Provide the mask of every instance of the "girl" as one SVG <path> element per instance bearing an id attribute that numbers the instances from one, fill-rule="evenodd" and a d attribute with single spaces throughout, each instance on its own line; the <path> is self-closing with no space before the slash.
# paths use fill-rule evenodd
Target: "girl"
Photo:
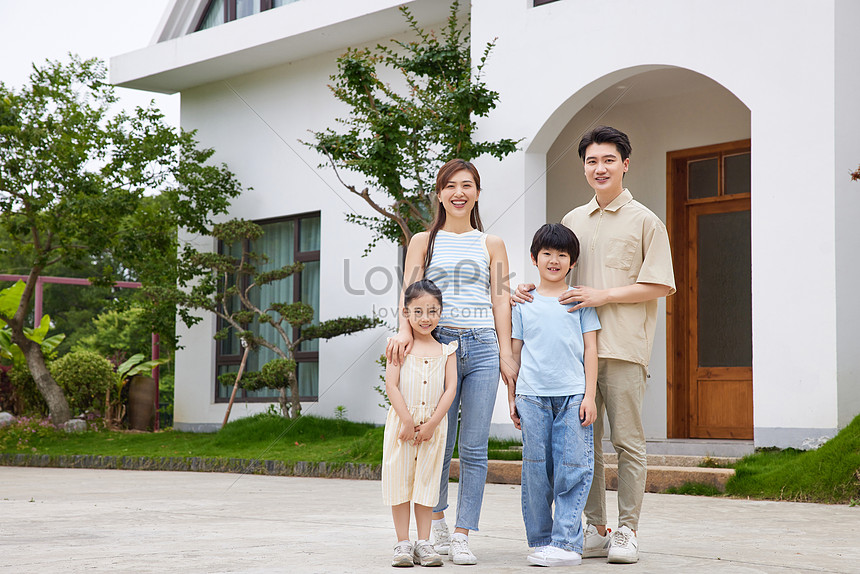
<path id="1" fill-rule="evenodd" d="M 483 233 L 478 208 L 478 198 L 481 192 L 480 177 L 474 165 L 462 159 L 453 159 L 441 167 L 436 178 L 437 208 L 435 220 L 429 231 L 415 234 L 408 247 L 404 271 L 404 285 L 421 277 L 434 281 L 441 289 L 444 306 L 435 335 L 443 343 L 458 342 L 457 381 L 456 394 L 448 415 L 447 441 L 441 478 L 439 502 L 434 509 L 433 531 L 434 547 L 457 564 L 474 564 L 478 561 L 469 548 L 468 532 L 477 529 L 487 472 L 487 445 L 500 374 L 507 385 L 515 379 L 516 369 L 511 350 L 511 308 L 507 282 L 508 262 L 504 244 L 500 238 Z M 460 469 L 455 535 L 450 536 L 443 512 L 447 507 L 449 470 L 459 421 Z M 413 346 L 414 330 L 410 322 L 401 320 L 398 335 L 389 340 L 386 353 L 389 364 L 399 365 Z"/>
<path id="2" fill-rule="evenodd" d="M 411 352 L 399 366 L 388 361 L 386 369 L 386 391 L 391 404 L 384 431 L 382 479 L 384 502 L 391 506 L 398 541 L 395 547 L 392 566 L 442 566 L 442 559 L 429 542 L 432 508 L 438 501 L 447 430 L 446 417 L 456 391 L 456 362 L 453 354 L 458 343 L 440 344 L 431 334 L 438 324 L 442 308 L 442 294 L 431 281 L 423 280 L 414 283 L 405 290 L 403 311 L 414 337 Z M 410 500 L 414 503 L 418 540 L 413 548 L 409 540 Z"/>

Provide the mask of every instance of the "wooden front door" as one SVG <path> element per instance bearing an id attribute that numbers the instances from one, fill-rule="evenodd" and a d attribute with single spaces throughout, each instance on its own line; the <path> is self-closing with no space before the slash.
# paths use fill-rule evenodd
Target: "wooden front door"
<path id="1" fill-rule="evenodd" d="M 751 271 L 750 197 L 750 140 L 670 152 L 668 156 L 668 222 L 678 293 L 668 299 L 669 415 L 669 436 L 673 438 L 753 439 Z"/>

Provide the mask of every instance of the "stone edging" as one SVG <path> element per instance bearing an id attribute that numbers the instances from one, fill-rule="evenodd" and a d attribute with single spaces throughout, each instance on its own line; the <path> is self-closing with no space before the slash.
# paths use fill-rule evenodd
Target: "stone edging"
<path id="1" fill-rule="evenodd" d="M 263 460 L 232 458 L 177 457 L 109 456 L 87 455 L 49 455 L 0 453 L 0 466 L 134 470 L 212 472 L 218 472 L 280 476 L 292 476 L 376 480 L 381 480 L 381 465 L 346 463 L 334 463 L 288 462 L 273 460 Z"/>

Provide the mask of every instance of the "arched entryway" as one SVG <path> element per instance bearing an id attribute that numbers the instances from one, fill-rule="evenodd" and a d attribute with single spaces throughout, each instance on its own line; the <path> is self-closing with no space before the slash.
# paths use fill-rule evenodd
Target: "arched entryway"
<path id="1" fill-rule="evenodd" d="M 733 93 L 709 77 L 687 69 L 652 66 L 614 72 L 583 88 L 557 111 L 533 141 L 526 153 L 546 153 L 546 221 L 559 221 L 567 211 L 590 200 L 593 193 L 585 181 L 576 148 L 582 133 L 597 125 L 612 125 L 628 133 L 633 145 L 630 170 L 624 180 L 634 197 L 654 211 L 669 227 L 678 293 L 666 301 L 665 320 L 662 309 L 652 355 L 644 409 L 645 430 L 649 438 L 752 438 L 752 391 L 750 287 L 750 110 Z M 736 306 L 730 312 L 714 311 L 728 302 Z M 562 109 L 569 109 L 567 117 L 559 117 Z M 719 346 L 731 338 L 733 344 Z"/>

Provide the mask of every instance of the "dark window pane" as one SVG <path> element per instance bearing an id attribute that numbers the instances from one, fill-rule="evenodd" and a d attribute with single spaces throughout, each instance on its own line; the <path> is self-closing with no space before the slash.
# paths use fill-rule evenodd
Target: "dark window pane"
<path id="1" fill-rule="evenodd" d="M 319 370 L 317 362 L 302 362 L 297 365 L 298 374 L 299 392 L 300 396 L 305 397 L 316 397 L 318 394 L 318 382 Z"/>
<path id="2" fill-rule="evenodd" d="M 751 265 L 750 210 L 727 213 L 702 215 L 698 217 L 698 363 L 700 367 L 752 366 L 751 311 Z"/>
<path id="3" fill-rule="evenodd" d="M 216 397 L 218 398 L 229 399 L 232 392 L 233 382 L 228 385 L 223 385 L 218 382 L 217 376 L 227 373 L 238 373 L 239 364 L 234 365 L 222 365 L 217 368 L 216 373 Z M 240 388 L 237 392 L 237 397 L 242 397 L 242 389 Z"/>
<path id="4" fill-rule="evenodd" d="M 258 13 L 260 10 L 260 0 L 236 0 L 236 18 L 238 19 Z"/>
<path id="5" fill-rule="evenodd" d="M 308 251 L 316 251 L 320 250 L 320 216 L 302 218 L 300 225 L 300 230 L 299 251 L 305 252 Z"/>
<path id="6" fill-rule="evenodd" d="M 199 27 L 199 30 L 207 29 L 224 23 L 224 4 L 225 0 L 214 0 L 211 4 L 204 18 Z"/>
<path id="7" fill-rule="evenodd" d="M 745 153 L 743 154 L 727 156 L 724 159 L 725 194 L 746 194 L 751 192 L 751 153 Z"/>
<path id="8" fill-rule="evenodd" d="M 319 324 L 320 272 L 320 261 L 313 261 L 305 263 L 301 276 L 301 301 L 313 307 L 314 311 L 313 324 Z M 319 351 L 319 343 L 318 339 L 303 342 L 300 346 L 301 351 Z"/>
<path id="9" fill-rule="evenodd" d="M 708 159 L 692 161 L 688 162 L 688 199 L 699 199 L 711 197 L 716 197 L 718 194 L 718 158 L 710 158 Z"/>

